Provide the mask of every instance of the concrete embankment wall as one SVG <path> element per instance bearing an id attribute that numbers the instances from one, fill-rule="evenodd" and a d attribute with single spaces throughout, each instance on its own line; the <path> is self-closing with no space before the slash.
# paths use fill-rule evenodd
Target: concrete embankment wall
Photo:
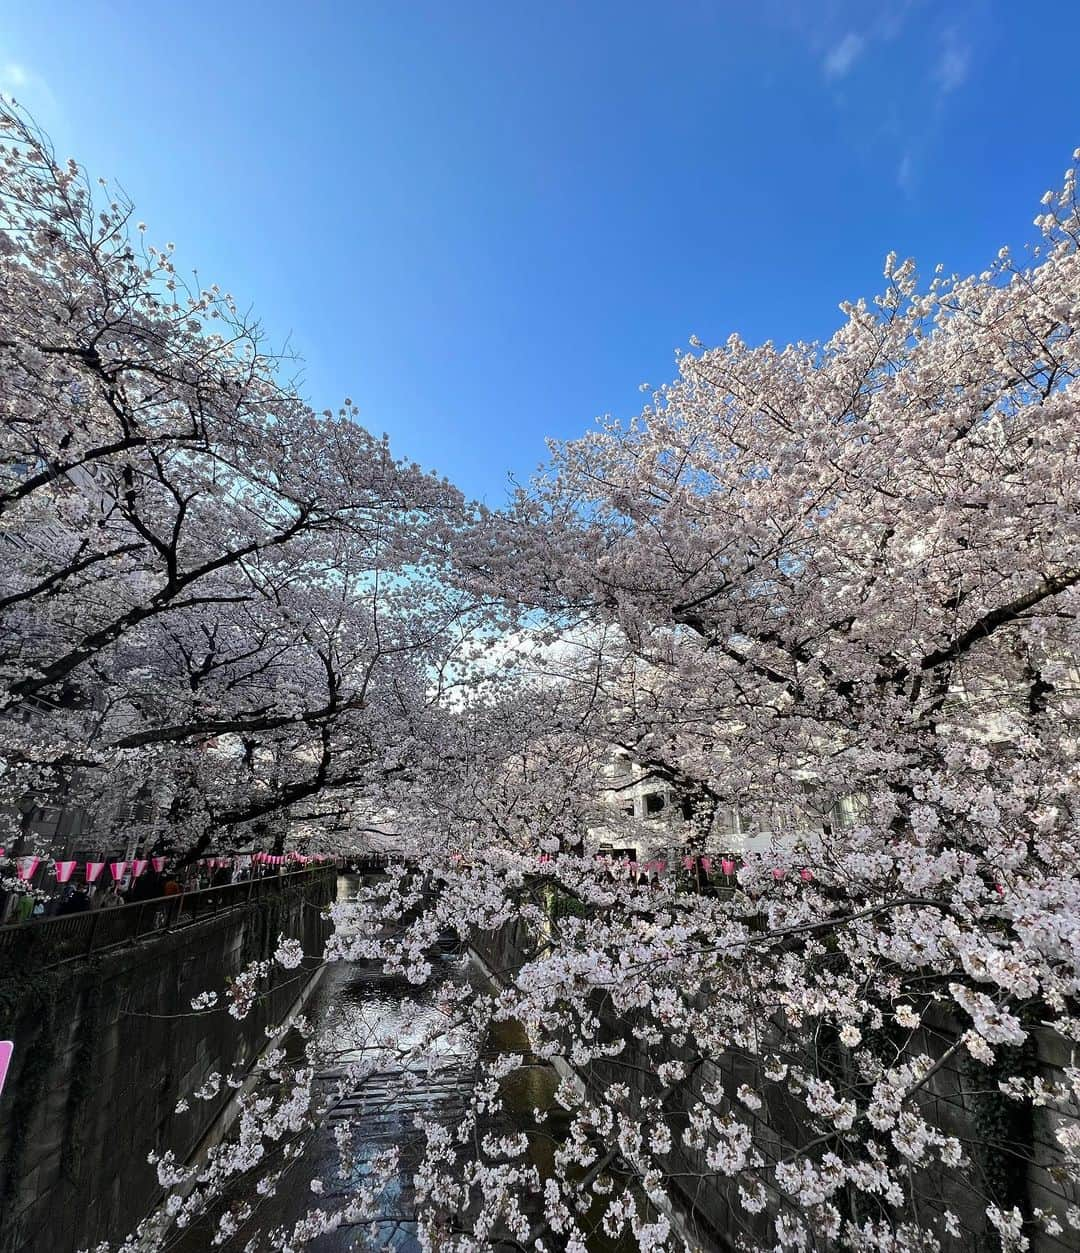
<path id="1" fill-rule="evenodd" d="M 157 1204 L 161 1193 L 147 1154 L 171 1149 L 182 1162 L 194 1153 L 234 1095 L 226 1085 L 214 1101 L 190 1101 L 190 1111 L 177 1115 L 176 1105 L 215 1072 L 238 1076 L 266 1046 L 266 1028 L 281 1021 L 300 995 L 318 963 L 328 926 L 321 910 L 334 898 L 336 872 L 322 870 L 287 876 L 248 895 L 236 891 L 203 916 L 56 964 L 47 923 L 6 930 L 0 952 L 0 1038 L 15 1040 L 15 1051 L 0 1105 L 0 1253 L 68 1253 L 123 1238 Z M 250 1015 L 238 1022 L 224 1008 L 193 1015 L 191 999 L 207 989 L 224 994 L 227 981 L 253 962 L 271 957 L 280 934 L 301 939 L 308 958 L 298 970 L 275 969 Z"/>

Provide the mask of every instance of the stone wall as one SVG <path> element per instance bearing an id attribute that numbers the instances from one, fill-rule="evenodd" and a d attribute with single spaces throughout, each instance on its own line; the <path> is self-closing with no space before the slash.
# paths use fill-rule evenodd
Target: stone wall
<path id="1" fill-rule="evenodd" d="M 266 1028 L 286 1016 L 317 966 L 328 926 L 320 911 L 334 898 L 336 872 L 324 870 L 281 877 L 278 886 L 201 919 L 59 964 L 51 964 L 46 926 L 19 928 L 26 938 L 21 951 L 8 943 L 0 979 L 0 1038 L 14 1039 L 16 1047 L 0 1107 L 0 1253 L 68 1253 L 124 1237 L 157 1203 L 161 1194 L 146 1155 L 171 1148 L 182 1161 L 194 1152 L 233 1095 L 227 1087 L 214 1102 L 193 1101 L 191 1111 L 177 1115 L 175 1105 L 216 1071 L 235 1075 L 251 1064 L 266 1044 Z M 237 1023 L 223 1008 L 193 1015 L 190 1000 L 204 990 L 224 991 L 226 981 L 250 963 L 271 956 L 280 934 L 301 939 L 309 959 L 297 970 L 274 969 L 267 991 L 247 1018 Z"/>

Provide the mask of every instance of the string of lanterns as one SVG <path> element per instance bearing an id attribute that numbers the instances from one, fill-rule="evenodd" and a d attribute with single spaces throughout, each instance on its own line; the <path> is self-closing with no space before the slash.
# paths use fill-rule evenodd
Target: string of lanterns
<path id="1" fill-rule="evenodd" d="M 202 858 L 190 865 L 208 869 L 232 868 L 249 863 L 275 867 L 289 865 L 297 867 L 322 864 L 335 859 L 323 854 L 307 855 L 294 852 L 278 855 L 261 852 L 225 857 Z M 99 879 L 107 864 L 113 882 L 120 882 L 128 872 L 134 878 L 141 877 L 149 864 L 157 874 L 164 870 L 166 858 L 161 856 L 110 861 L 87 861 L 82 865 L 86 883 L 94 883 Z M 27 883 L 35 876 L 43 859 L 37 855 L 27 855 L 14 859 L 17 878 Z M 53 860 L 51 867 L 58 883 L 65 884 L 71 880 L 80 863 L 73 859 Z M 5 850 L 0 847 L 0 859 L 5 858 Z"/>
<path id="2" fill-rule="evenodd" d="M 604 864 L 612 872 L 623 870 L 636 878 L 639 874 L 660 876 L 667 873 L 670 864 L 664 859 L 639 862 L 635 860 L 622 859 L 616 862 L 609 856 L 598 855 L 596 859 Z M 707 875 L 711 875 L 717 860 L 707 855 L 682 857 L 681 864 L 685 870 L 692 872 L 699 868 Z M 726 877 L 733 877 L 740 868 L 734 858 L 722 857 L 718 860 L 720 873 Z M 806 885 L 816 879 L 814 873 L 808 866 L 798 870 L 798 879 Z M 774 881 L 781 882 L 787 878 L 788 870 L 782 867 L 774 867 L 771 872 Z M 1006 888 L 1004 882 L 996 881 L 989 886 L 1000 897 L 1006 897 Z M 547 853 L 538 855 L 539 865 L 552 864 L 557 858 Z"/>
<path id="3" fill-rule="evenodd" d="M 616 862 L 608 857 L 597 857 L 612 870 L 621 869 L 633 874 L 664 875 L 668 872 L 669 862 L 665 859 L 642 861 L 624 859 Z M 717 864 L 721 874 L 729 877 L 735 875 L 738 867 L 734 859 L 723 857 L 718 860 L 709 856 L 682 856 L 681 867 L 692 872 L 699 868 L 707 875 L 712 874 L 713 868 Z M 805 883 L 810 882 L 815 878 L 810 868 L 802 868 L 799 872 L 799 879 Z M 772 869 L 772 877 L 778 881 L 784 880 L 788 871 L 779 867 Z M 539 854 L 538 861 L 541 865 L 553 862 L 555 858 L 549 854 Z"/>

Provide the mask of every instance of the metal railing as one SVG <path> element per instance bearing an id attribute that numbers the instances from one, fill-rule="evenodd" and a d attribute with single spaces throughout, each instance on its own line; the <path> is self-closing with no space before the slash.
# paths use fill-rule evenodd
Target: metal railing
<path id="1" fill-rule="evenodd" d="M 137 902 L 116 907 L 91 909 L 79 913 L 27 921 L 0 927 L 0 969 L 19 956 L 33 957 L 35 964 L 53 965 L 184 926 L 258 900 L 315 885 L 322 876 L 337 876 L 336 867 L 321 866 Z"/>

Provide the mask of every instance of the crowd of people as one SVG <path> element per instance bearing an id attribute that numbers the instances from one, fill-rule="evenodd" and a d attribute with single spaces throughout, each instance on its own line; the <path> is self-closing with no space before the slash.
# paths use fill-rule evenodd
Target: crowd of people
<path id="1" fill-rule="evenodd" d="M 258 864 L 243 864 L 208 866 L 193 863 L 187 866 L 160 870 L 148 868 L 140 875 L 128 875 L 122 882 L 67 883 L 58 894 L 50 895 L 22 883 L 16 891 L 0 892 L 0 925 L 23 923 L 43 918 L 66 916 L 96 909 L 106 909 L 166 898 L 247 881 L 251 878 L 278 873 L 278 867 Z"/>

